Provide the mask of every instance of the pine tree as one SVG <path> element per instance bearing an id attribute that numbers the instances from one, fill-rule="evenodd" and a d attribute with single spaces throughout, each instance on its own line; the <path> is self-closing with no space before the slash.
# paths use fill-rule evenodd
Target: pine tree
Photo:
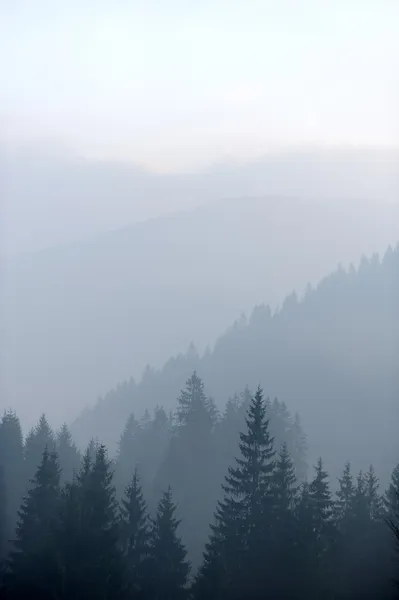
<path id="1" fill-rule="evenodd" d="M 187 585 L 190 565 L 186 558 L 186 550 L 177 533 L 180 521 L 175 518 L 176 507 L 172 500 L 171 488 L 169 487 L 159 502 L 155 519 L 152 522 L 150 534 L 149 555 L 147 566 L 149 589 L 149 599 L 154 600 L 163 600 L 167 598 L 176 600 L 187 597 L 188 593 Z"/>
<path id="2" fill-rule="evenodd" d="M 126 562 L 128 574 L 128 583 L 130 592 L 137 595 L 145 589 L 145 561 L 148 555 L 149 537 L 149 522 L 146 503 L 143 496 L 138 474 L 136 469 L 130 484 L 126 489 L 124 498 L 121 501 L 121 513 L 120 536 L 122 551 Z"/>
<path id="3" fill-rule="evenodd" d="M 312 570 L 313 572 L 309 580 L 311 586 L 309 596 L 318 598 L 326 595 L 331 588 L 333 583 L 333 574 L 331 568 L 331 556 L 334 543 L 333 502 L 328 479 L 328 475 L 324 468 L 323 460 L 320 457 L 315 467 L 315 475 L 307 490 L 307 499 L 312 532 L 311 539 L 310 555 L 313 565 Z"/>
<path id="4" fill-rule="evenodd" d="M 248 597 L 259 592 L 264 587 L 265 581 L 272 576 L 265 567 L 272 554 L 273 481 L 274 455 L 273 441 L 270 435 L 265 403 L 262 391 L 259 387 L 250 404 L 246 421 L 247 431 L 240 434 L 240 458 L 236 458 L 236 466 L 229 468 L 223 488 L 225 499 L 218 504 L 211 536 L 204 559 L 204 564 L 196 583 L 197 589 L 209 589 L 206 579 L 210 573 L 215 573 L 215 562 L 222 565 L 223 581 L 219 582 L 225 588 L 214 591 L 221 596 L 225 594 L 234 597 Z"/>
<path id="5" fill-rule="evenodd" d="M 13 543 L 14 547 L 10 560 L 10 570 L 7 582 L 10 598 L 31 598 L 52 599 L 59 596 L 60 588 L 60 573 L 56 540 L 60 505 L 60 488 L 59 484 L 60 472 L 56 452 L 49 453 L 46 447 L 43 453 L 41 462 L 31 483 L 31 487 L 21 506 L 16 531 L 16 538 Z"/>
<path id="6" fill-rule="evenodd" d="M 124 597 L 125 589 L 122 557 L 118 546 L 119 528 L 114 488 L 112 484 L 113 475 L 104 445 L 98 447 L 94 462 L 91 458 L 91 448 L 86 449 L 81 468 L 74 481 L 66 486 L 61 521 L 60 544 L 63 566 L 63 596 L 69 600 L 115 599 Z"/>
<path id="7" fill-rule="evenodd" d="M 182 390 L 178 400 L 177 418 L 180 425 L 185 425 L 196 430 L 199 428 L 204 429 L 207 431 L 213 427 L 217 417 L 214 402 L 206 397 L 204 390 L 204 384 L 194 371 L 192 376 L 186 381 L 186 389 Z"/>
<path id="8" fill-rule="evenodd" d="M 283 443 L 277 459 L 273 480 L 274 485 L 273 490 L 275 506 L 275 513 L 276 519 L 284 520 L 287 514 L 291 514 L 294 507 L 297 490 L 295 471 L 294 466 L 288 451 L 287 443 Z"/>
<path id="9" fill-rule="evenodd" d="M 21 427 L 19 419 L 13 411 L 6 411 L 0 423 L 0 465 L 3 470 L 4 484 L 6 491 L 7 499 L 5 521 L 5 529 L 4 533 L 6 544 L 5 551 L 8 552 L 8 542 L 13 536 L 17 518 L 17 512 L 20 506 L 24 489 L 28 483 L 25 479 L 25 470 L 23 450 L 23 440 Z"/>
<path id="10" fill-rule="evenodd" d="M 213 403 L 206 397 L 202 380 L 194 373 L 188 380 L 178 399 L 178 406 L 176 418 L 177 423 L 161 466 L 155 479 L 155 495 L 158 499 L 163 491 L 169 484 L 174 491 L 174 495 L 179 507 L 179 516 L 182 520 L 182 532 L 193 564 L 196 568 L 200 563 L 203 546 L 206 540 L 206 533 L 218 496 L 220 485 L 217 469 L 211 468 L 215 460 L 216 447 L 214 435 L 215 417 Z M 195 528 L 189 522 L 195 519 Z"/>
<path id="11" fill-rule="evenodd" d="M 386 508 L 388 520 L 394 521 L 397 517 L 399 520 L 399 463 L 392 472 L 391 481 L 385 494 L 384 503 Z"/>
<path id="12" fill-rule="evenodd" d="M 74 473 L 78 471 L 81 459 L 80 454 L 72 439 L 68 426 L 64 423 L 61 428 L 57 433 L 56 438 L 56 447 L 61 469 L 61 482 L 64 483 L 67 481 L 71 482 L 73 478 Z"/>
<path id="13" fill-rule="evenodd" d="M 56 443 L 54 434 L 46 418 L 45 414 L 42 414 L 36 427 L 31 430 L 25 441 L 24 451 L 27 479 L 31 479 L 40 463 L 43 452 L 46 447 L 50 453 L 56 450 Z"/>
<path id="14" fill-rule="evenodd" d="M 300 414 L 296 413 L 294 419 L 291 429 L 288 434 L 288 449 L 294 465 L 296 477 L 299 482 L 304 482 L 306 479 L 308 470 L 307 457 L 307 445 L 306 436 L 302 428 L 299 415 Z"/>
<path id="15" fill-rule="evenodd" d="M 6 487 L 5 483 L 4 470 L 2 465 L 0 463 L 0 565 L 6 551 L 6 542 L 7 538 L 6 525 L 6 504 L 7 500 L 6 495 Z"/>
<path id="16" fill-rule="evenodd" d="M 273 519 L 272 523 L 273 543 L 272 563 L 274 576 L 273 581 L 274 594 L 284 598 L 292 597 L 296 591 L 297 585 L 295 574 L 299 567 L 297 554 L 296 539 L 297 529 L 295 515 L 295 510 L 298 491 L 294 466 L 288 451 L 287 443 L 283 443 L 279 452 L 273 477 Z M 283 577 L 282 566 L 290 573 L 291 577 Z M 272 588 L 268 591 L 272 595 Z"/>
<path id="17" fill-rule="evenodd" d="M 366 474 L 364 479 L 365 489 L 365 495 L 368 511 L 370 521 L 383 521 L 383 502 L 382 498 L 379 493 L 379 481 L 377 477 L 373 466 L 371 464 Z"/>
<path id="18" fill-rule="evenodd" d="M 345 465 L 342 477 L 338 479 L 339 483 L 339 488 L 336 494 L 337 498 L 334 508 L 335 517 L 341 529 L 345 527 L 349 519 L 353 516 L 352 513 L 355 488 L 351 471 L 351 466 L 348 461 Z"/>

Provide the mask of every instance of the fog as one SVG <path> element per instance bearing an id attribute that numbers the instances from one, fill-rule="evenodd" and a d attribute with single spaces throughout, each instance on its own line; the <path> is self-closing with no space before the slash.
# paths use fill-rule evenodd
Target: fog
<path id="1" fill-rule="evenodd" d="M 66 4 L 18 1 L 0 4 L 0 599 L 141 600 L 384 599 L 397 599 L 399 523 L 399 210 L 399 4 L 390 1 L 218 2 L 71 2 Z"/>

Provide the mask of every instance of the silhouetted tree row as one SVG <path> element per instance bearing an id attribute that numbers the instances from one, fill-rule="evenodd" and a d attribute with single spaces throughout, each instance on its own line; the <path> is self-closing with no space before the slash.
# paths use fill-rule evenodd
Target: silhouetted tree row
<path id="1" fill-rule="evenodd" d="M 0 545 L 3 554 L 2 591 L 6 598 L 97 599 L 140 598 L 152 600 L 190 598 L 194 600 L 211 599 L 300 598 L 315 599 L 396 598 L 394 582 L 399 573 L 394 558 L 399 519 L 399 465 L 394 471 L 387 492 L 381 495 L 374 467 L 354 476 L 349 462 L 345 466 L 334 496 L 328 476 L 321 458 L 310 477 L 305 479 L 299 467 L 292 457 L 300 440 L 289 437 L 296 431 L 297 419 L 288 419 L 286 407 L 263 398 L 260 387 L 253 396 L 248 390 L 228 402 L 223 416 L 218 415 L 213 401 L 205 395 L 203 383 L 194 372 L 180 396 L 175 416 L 158 409 L 153 418 L 146 414 L 140 424 L 130 417 L 123 432 L 116 461 L 109 460 L 105 446 L 92 440 L 81 458 L 65 426 L 54 436 L 44 416 L 23 444 L 18 418 L 12 413 L 5 413 L 0 428 Z M 145 493 L 140 479 L 146 468 L 146 444 L 156 443 L 159 434 L 164 442 L 163 452 L 149 453 L 148 465 L 154 469 L 152 490 L 148 479 Z M 9 498 L 17 499 L 19 494 L 24 495 L 12 527 L 8 520 Z M 290 427 L 286 430 L 271 421 L 277 412 Z M 45 444 L 32 475 L 33 458 L 39 451 L 39 440 Z M 23 490 L 23 478 L 29 473 L 30 485 Z M 224 477 L 215 482 L 220 469 L 225 469 Z"/>

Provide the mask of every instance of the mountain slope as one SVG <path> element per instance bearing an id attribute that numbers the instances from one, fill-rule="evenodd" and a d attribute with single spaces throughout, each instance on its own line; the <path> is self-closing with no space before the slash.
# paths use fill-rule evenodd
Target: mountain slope
<path id="1" fill-rule="evenodd" d="M 0 302 L 0 409 L 12 405 L 21 416 L 25 428 L 32 424 L 39 411 L 46 411 L 54 425 L 73 418 L 85 405 L 93 402 L 103 392 L 131 376 L 138 377 L 147 363 L 158 366 L 193 342 L 201 351 L 243 311 L 248 312 L 254 305 L 264 301 L 275 307 L 291 289 L 303 290 L 308 281 L 315 282 L 342 262 L 357 261 L 363 251 L 368 254 L 385 248 L 399 238 L 399 206 L 380 203 L 316 202 L 274 197 L 219 202 L 98 237 L 92 241 L 26 256 L 6 264 L 0 272 L 1 297 Z"/>
<path id="2" fill-rule="evenodd" d="M 334 475 L 339 473 L 345 460 L 352 459 L 354 467 L 366 469 L 372 460 L 383 477 L 387 477 L 397 462 L 399 451 L 397 428 L 399 418 L 399 244 L 394 251 L 390 247 L 381 261 L 376 255 L 369 260 L 363 258 L 358 269 L 339 269 L 320 283 L 315 290 L 308 289 L 303 299 L 299 301 L 295 295 L 288 296 L 281 309 L 273 315 L 265 306 L 256 307 L 249 320 L 242 319 L 219 338 L 212 352 L 208 352 L 201 358 L 192 348 L 188 354 L 169 360 L 160 371 L 148 369 L 140 383 L 130 381 L 111 392 L 92 409 L 84 411 L 72 426 L 75 436 L 81 443 L 94 434 L 114 448 L 127 416 L 133 411 L 139 414 L 145 409 L 162 403 L 166 408 L 173 407 L 180 389 L 194 368 L 204 380 L 207 391 L 221 404 L 236 391 L 243 390 L 246 384 L 255 387 L 259 382 L 268 394 L 286 402 L 292 411 L 299 411 L 308 439 L 311 462 L 321 454 Z"/>

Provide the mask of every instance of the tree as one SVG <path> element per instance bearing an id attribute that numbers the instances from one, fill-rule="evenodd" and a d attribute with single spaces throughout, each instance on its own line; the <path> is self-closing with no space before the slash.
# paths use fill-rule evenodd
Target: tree
<path id="1" fill-rule="evenodd" d="M 274 576 L 273 581 L 273 589 L 269 589 L 270 594 L 278 595 L 283 598 L 293 597 L 297 587 L 297 581 L 295 576 L 298 566 L 297 548 L 295 542 L 297 527 L 295 516 L 295 510 L 298 490 L 294 466 L 288 451 L 287 443 L 283 443 L 277 458 L 273 479 L 273 519 L 272 524 L 273 544 L 272 563 Z M 291 577 L 284 577 L 283 569 L 290 573 Z"/>
<path id="2" fill-rule="evenodd" d="M 223 486 L 225 498 L 218 503 L 210 540 L 205 554 L 203 566 L 196 584 L 198 590 L 210 589 L 206 579 L 210 574 L 214 574 L 218 567 L 222 569 L 223 577 L 219 582 L 223 589 L 215 589 L 216 597 L 227 595 L 250 598 L 264 588 L 266 580 L 272 576 L 265 567 L 272 554 L 273 479 L 274 455 L 273 440 L 270 435 L 265 403 L 262 390 L 259 386 L 249 407 L 246 421 L 247 431 L 240 434 L 240 457 L 236 459 L 236 467 L 230 467 Z"/>
<path id="3" fill-rule="evenodd" d="M 365 498 L 366 500 L 369 518 L 372 521 L 383 521 L 383 502 L 382 498 L 379 493 L 379 481 L 377 477 L 373 466 L 371 464 L 366 474 L 364 479 L 365 489 Z"/>
<path id="4" fill-rule="evenodd" d="M 333 504 L 328 479 L 328 475 L 324 468 L 323 460 L 319 458 L 315 467 L 315 475 L 310 484 L 303 486 L 301 501 L 299 507 L 300 530 L 301 550 L 303 565 L 301 583 L 301 593 L 304 597 L 313 598 L 326 597 L 333 584 L 333 574 L 331 570 L 331 553 L 334 539 Z"/>
<path id="5" fill-rule="evenodd" d="M 42 414 L 37 425 L 29 433 L 25 441 L 24 451 L 27 479 L 31 479 L 40 463 L 44 449 L 47 447 L 49 452 L 53 452 L 56 448 L 56 443 L 54 434 L 46 418 L 45 414 Z"/>
<path id="6" fill-rule="evenodd" d="M 296 477 L 299 482 L 305 481 L 308 472 L 307 455 L 307 445 L 306 436 L 302 428 L 299 415 L 300 414 L 296 413 L 294 419 L 291 430 L 289 431 L 288 438 L 288 449 L 294 465 Z"/>
<path id="7" fill-rule="evenodd" d="M 79 469 L 81 458 L 80 454 L 72 439 L 72 437 L 67 425 L 64 423 L 61 428 L 57 433 L 56 438 L 56 447 L 61 469 L 61 482 L 72 481 L 74 473 Z"/>
<path id="8" fill-rule="evenodd" d="M 17 512 L 20 506 L 23 492 L 26 483 L 25 478 L 25 471 L 23 449 L 23 440 L 21 427 L 19 419 L 13 411 L 6 411 L 0 423 L 0 465 L 3 471 L 4 484 L 6 491 L 7 499 L 5 519 L 5 528 L 4 533 L 6 545 L 4 549 L 7 553 L 8 547 L 8 542 L 13 536 L 17 518 Z"/>
<path id="9" fill-rule="evenodd" d="M 335 517 L 341 529 L 345 528 L 349 519 L 353 516 L 353 503 L 355 492 L 355 488 L 351 471 L 351 466 L 348 461 L 345 465 L 342 477 L 338 479 L 339 484 L 339 488 L 336 494 L 337 497 L 334 508 Z"/>
<path id="10" fill-rule="evenodd" d="M 394 520 L 399 517 L 399 463 L 392 472 L 391 481 L 385 494 L 384 501 L 389 520 Z"/>
<path id="11" fill-rule="evenodd" d="M 136 468 L 130 485 L 126 489 L 124 498 L 121 501 L 121 511 L 120 538 L 122 550 L 127 565 L 128 579 L 128 583 L 130 592 L 137 595 L 145 589 L 145 561 L 148 556 L 149 536 L 149 520 L 147 512 L 147 506 L 145 502 L 140 484 L 138 473 Z"/>
<path id="12" fill-rule="evenodd" d="M 6 504 L 7 500 L 6 495 L 6 490 L 3 466 L 0 463 L 0 565 L 6 550 L 6 542 L 7 538 L 6 527 Z"/>
<path id="13" fill-rule="evenodd" d="M 59 484 L 60 472 L 57 456 L 55 452 L 50 453 L 46 447 L 43 453 L 41 462 L 31 483 L 31 487 L 23 501 L 18 514 L 19 518 L 16 530 L 16 538 L 13 543 L 14 547 L 10 559 L 10 570 L 7 581 L 10 598 L 23 598 L 34 597 L 44 599 L 52 599 L 59 596 L 60 588 L 60 574 L 56 538 L 58 525 L 60 502 L 60 488 Z"/>
<path id="14" fill-rule="evenodd" d="M 216 457 L 215 437 L 213 435 L 216 417 L 213 402 L 209 400 L 205 394 L 203 381 L 194 373 L 188 380 L 178 399 L 178 407 L 176 417 L 177 423 L 153 486 L 158 499 L 164 489 L 171 485 L 179 510 L 179 516 L 182 520 L 182 532 L 194 567 L 199 565 L 208 525 L 211 519 L 220 486 L 217 469 L 212 467 Z"/>
<path id="15" fill-rule="evenodd" d="M 399 465 L 397 465 L 393 471 L 391 481 L 386 494 L 385 500 L 387 512 L 387 522 L 391 532 L 393 535 L 393 542 L 395 546 L 394 551 L 396 551 L 396 556 L 394 574 L 393 578 L 396 586 L 396 594 L 395 598 L 399 598 Z"/>
<path id="16" fill-rule="evenodd" d="M 149 597 L 153 600 L 161 600 L 168 598 L 174 599 L 185 598 L 188 593 L 187 585 L 190 565 L 186 558 L 186 550 L 177 533 L 180 521 L 175 518 L 176 507 L 172 500 L 171 488 L 169 487 L 159 502 L 155 519 L 152 521 L 150 534 L 149 557 L 147 565 L 149 585 Z"/>
<path id="17" fill-rule="evenodd" d="M 64 576 L 63 583 L 63 597 L 71 600 L 96 599 L 101 598 L 105 600 L 124 597 L 125 592 L 122 556 L 118 544 L 119 525 L 117 515 L 117 507 L 112 479 L 113 475 L 107 456 L 105 447 L 100 445 L 96 453 L 95 460 L 91 460 L 91 447 L 86 450 L 79 473 L 71 484 L 67 484 L 64 496 L 59 542 L 61 550 Z"/>
<path id="18" fill-rule="evenodd" d="M 116 460 L 115 483 L 118 498 L 122 496 L 131 476 L 132 470 L 132 464 L 137 464 L 137 439 L 140 427 L 133 413 L 131 413 L 128 418 L 118 443 L 118 447 Z"/>

